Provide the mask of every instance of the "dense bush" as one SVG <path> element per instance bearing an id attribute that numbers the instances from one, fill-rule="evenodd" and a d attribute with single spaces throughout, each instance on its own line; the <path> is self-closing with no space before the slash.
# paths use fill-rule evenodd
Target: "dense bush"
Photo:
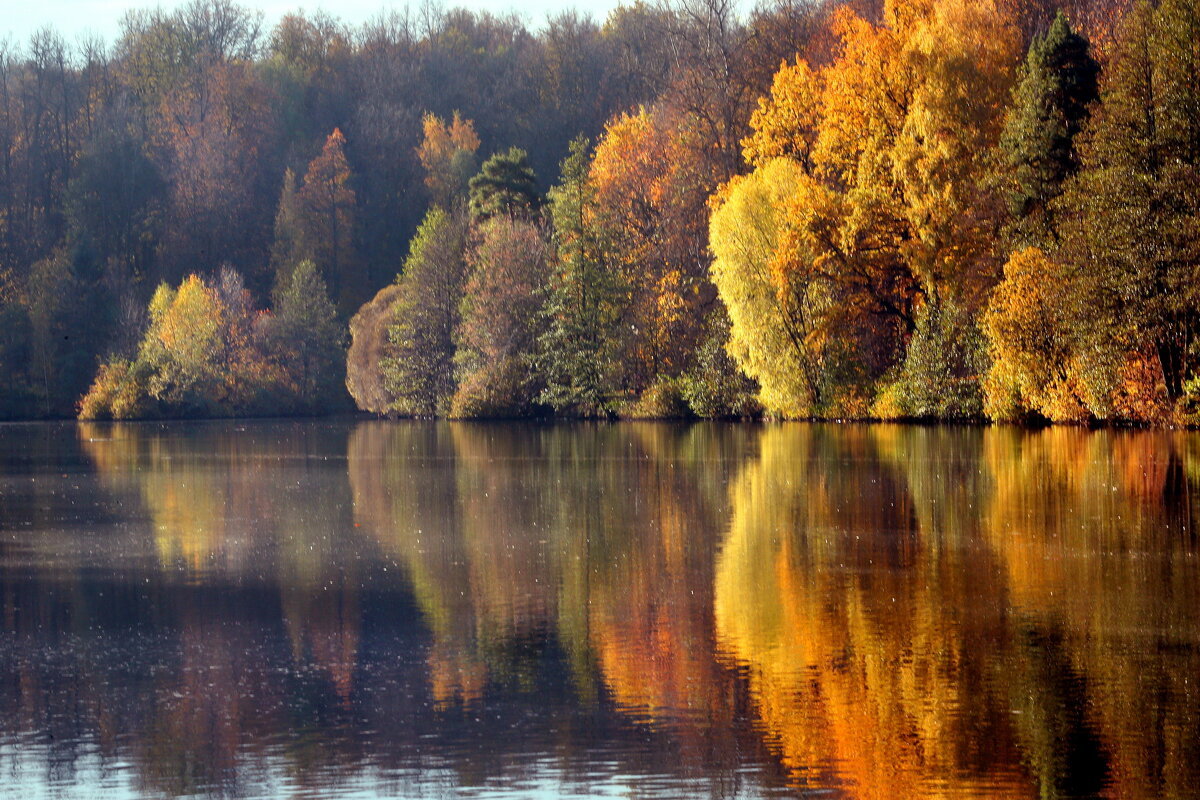
<path id="1" fill-rule="evenodd" d="M 373 299 L 361 307 L 350 321 L 351 343 L 347 354 L 346 375 L 346 386 L 358 408 L 378 414 L 387 414 L 397 400 L 386 387 L 382 364 L 389 346 L 388 331 L 392 324 L 402 293 L 399 285 L 393 284 L 380 290 Z"/>
<path id="2" fill-rule="evenodd" d="M 628 419 L 679 419 L 691 417 L 692 413 L 686 398 L 683 384 L 680 379 L 663 378 L 647 388 L 637 400 L 626 405 L 621 411 L 621 416 Z"/>
<path id="3" fill-rule="evenodd" d="M 680 380 L 680 391 L 692 414 L 702 418 L 709 419 L 754 417 L 762 413 L 762 408 L 757 399 L 758 386 L 744 374 L 727 351 L 729 321 L 723 307 L 709 317 L 704 336 L 693 355 L 692 364 Z"/>
<path id="4" fill-rule="evenodd" d="M 239 275 L 227 269 L 214 284 L 192 274 L 176 289 L 161 284 L 149 306 L 149 325 L 133 360 L 114 356 L 103 364 L 78 409 L 83 419 L 200 416 L 263 415 L 325 412 L 343 407 L 340 388 L 344 359 L 341 328 L 334 320 L 334 309 L 311 262 L 302 262 L 279 290 L 276 313 L 254 311 Z"/>
<path id="5" fill-rule="evenodd" d="M 886 388 L 875 409 L 877 415 L 885 418 L 894 416 L 927 419 L 966 420 L 983 418 L 983 393 L 981 384 L 987 362 L 984 341 L 972 317 L 966 310 L 950 301 L 928 305 L 919 312 L 916 329 L 908 344 L 905 359 L 894 382 Z"/>

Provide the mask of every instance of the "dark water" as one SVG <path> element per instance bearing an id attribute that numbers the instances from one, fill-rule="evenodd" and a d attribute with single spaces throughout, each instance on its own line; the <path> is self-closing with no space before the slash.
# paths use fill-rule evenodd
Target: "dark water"
<path id="1" fill-rule="evenodd" d="M 425 797 L 1200 797 L 1200 564 L 1196 529 L 1200 484 L 1200 434 L 859 426 L 584 425 L 546 426 L 397 423 L 264 422 L 154 425 L 0 425 L 0 796 L 21 798 L 162 796 Z"/>

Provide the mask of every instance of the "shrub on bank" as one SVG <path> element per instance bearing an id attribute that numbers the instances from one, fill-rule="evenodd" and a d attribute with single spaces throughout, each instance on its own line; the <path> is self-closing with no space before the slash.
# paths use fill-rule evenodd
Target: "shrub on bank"
<path id="1" fill-rule="evenodd" d="M 638 399 L 626 405 L 621 411 L 620 416 L 627 419 L 681 419 L 693 417 L 691 409 L 684 395 L 682 380 L 661 377 L 641 394 Z"/>
<path id="2" fill-rule="evenodd" d="M 344 405 L 340 388 L 344 357 L 341 328 L 334 320 L 334 312 L 323 283 L 312 264 L 305 261 L 294 270 L 289 284 L 281 289 L 276 313 L 254 310 L 239 275 L 226 269 L 214 283 L 192 274 L 175 290 L 164 283 L 155 293 L 149 307 L 150 322 L 133 359 L 112 356 L 101 367 L 78 407 L 81 419 L 121 419 L 311 413 L 333 410 Z"/>

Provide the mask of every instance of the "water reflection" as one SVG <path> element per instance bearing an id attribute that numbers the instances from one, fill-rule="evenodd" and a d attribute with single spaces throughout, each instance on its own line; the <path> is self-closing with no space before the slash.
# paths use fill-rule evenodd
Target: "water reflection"
<path id="1" fill-rule="evenodd" d="M 1200 492 L 1200 437 L 1195 434 L 873 426 L 571 425 L 261 422 L 0 427 L 0 770 L 5 785 L 65 794 L 265 796 L 361 792 L 413 796 L 516 794 L 751 797 L 827 790 L 844 797 L 1200 797 L 1200 592 L 1193 510 Z"/>
<path id="2" fill-rule="evenodd" d="M 759 461 L 748 466 L 734 484 L 731 531 L 718 560 L 715 612 L 722 650 L 730 661 L 745 666 L 764 732 L 799 786 L 838 784 L 857 798 L 974 795 L 990 797 L 1194 797 L 1200 724 L 1195 683 L 1200 674 L 1200 584 L 1189 521 L 1196 491 L 1185 472 L 1192 436 L 1051 430 L 1033 433 L 1004 429 L 928 429 L 881 426 L 843 429 L 780 427 L 764 433 Z"/>
<path id="3" fill-rule="evenodd" d="M 1027 717 L 1019 727 L 1033 768 L 1043 783 L 1051 783 L 1071 762 L 1070 738 L 1050 740 L 1044 730 L 1069 729 L 1068 720 L 1077 716 L 1074 738 L 1096 737 L 1107 768 L 1108 795 L 1133 798 L 1196 796 L 1200 748 L 1200 570 L 1195 529 L 1197 436 L 1179 433 L 1095 434 L 1056 429 L 1034 437 L 1011 434 L 989 440 L 985 455 L 996 476 L 997 488 L 985 511 L 988 537 L 1000 558 L 1019 613 L 1013 633 L 1023 645 L 1011 655 L 1012 667 L 1026 675 L 1025 696 L 1013 702 Z M 1073 677 L 1061 692 L 1047 691 L 1038 677 L 1059 674 Z"/>
<path id="4" fill-rule="evenodd" d="M 434 636 L 427 666 L 437 709 L 472 705 L 496 684 L 533 696 L 545 689 L 538 668 L 549 658 L 562 661 L 574 699 L 582 708 L 615 705 L 627 719 L 672 730 L 677 762 L 694 771 L 736 770 L 734 680 L 716 661 L 712 644 L 711 578 L 729 477 L 754 436 L 746 430 L 717 426 L 591 426 L 564 428 L 475 425 L 434 427 L 365 423 L 353 432 L 348 451 L 357 518 L 406 574 Z"/>

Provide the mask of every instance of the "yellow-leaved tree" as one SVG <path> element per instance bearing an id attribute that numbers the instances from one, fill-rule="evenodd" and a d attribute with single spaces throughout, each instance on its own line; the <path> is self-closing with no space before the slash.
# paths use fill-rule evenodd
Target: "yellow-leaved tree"
<path id="1" fill-rule="evenodd" d="M 992 363 L 985 379 L 985 411 L 994 420 L 1018 420 L 1031 409 L 1055 421 L 1079 420 L 1086 416 L 1086 410 L 1078 398 L 1073 372 L 1073 354 L 1075 341 L 1068 323 L 1068 281 L 1063 269 L 1038 248 L 1027 248 L 1013 255 L 1004 268 L 1004 279 L 996 288 L 982 320 Z"/>
<path id="2" fill-rule="evenodd" d="M 821 415 L 861 412 L 864 398 L 890 386 L 928 382 L 931 378 L 913 365 L 930 363 L 928 358 L 913 359 L 906 350 L 923 317 L 946 303 L 955 308 L 977 309 L 1000 271 L 992 246 L 999 220 L 985 183 L 987 151 L 997 138 L 1019 47 L 1017 31 L 1007 13 L 994 0 L 887 0 L 880 23 L 873 23 L 845 8 L 834 22 L 841 47 L 832 62 L 823 68 L 801 62 L 783 66 L 752 119 L 753 132 L 744 143 L 744 153 L 755 174 L 774 169 L 774 159 L 787 159 L 803 177 L 796 180 L 805 189 L 787 195 L 778 238 L 769 255 L 776 291 L 795 294 L 790 285 L 822 284 L 828 300 L 816 328 L 836 341 L 820 362 L 822 393 L 786 399 L 763 390 L 768 412 L 787 415 L 804 406 Z M 735 321 L 734 338 L 750 342 L 740 358 L 773 359 L 766 339 L 735 330 L 749 315 L 733 311 L 738 299 L 721 291 Z M 718 210 L 739 195 L 735 185 L 718 197 Z M 937 365 L 937 370 L 971 371 L 966 365 Z M 938 346 L 937 337 L 920 336 L 922 346 Z M 955 313 L 938 317 L 969 320 L 970 314 Z M 907 413 L 901 391 L 899 413 Z"/>
<path id="3" fill-rule="evenodd" d="M 780 158 L 771 160 L 749 175 L 737 177 L 723 188 L 720 203 L 713 212 L 710 225 L 710 246 L 715 257 L 711 275 L 729 311 L 731 323 L 728 350 L 746 373 L 760 384 L 760 399 L 766 409 L 787 418 L 811 417 L 822 404 L 822 349 L 818 340 L 823 316 L 828 306 L 828 295 L 823 280 L 780 282 L 776 261 L 788 223 L 788 204 L 805 190 L 817 188 L 794 161 Z"/>
<path id="4" fill-rule="evenodd" d="M 468 182 L 477 169 L 476 154 L 481 142 L 470 119 L 465 119 L 456 111 L 448 122 L 431 113 L 426 113 L 423 118 L 423 140 L 416 152 L 426 173 L 425 184 L 429 191 L 432 202 L 447 209 L 466 201 Z"/>

